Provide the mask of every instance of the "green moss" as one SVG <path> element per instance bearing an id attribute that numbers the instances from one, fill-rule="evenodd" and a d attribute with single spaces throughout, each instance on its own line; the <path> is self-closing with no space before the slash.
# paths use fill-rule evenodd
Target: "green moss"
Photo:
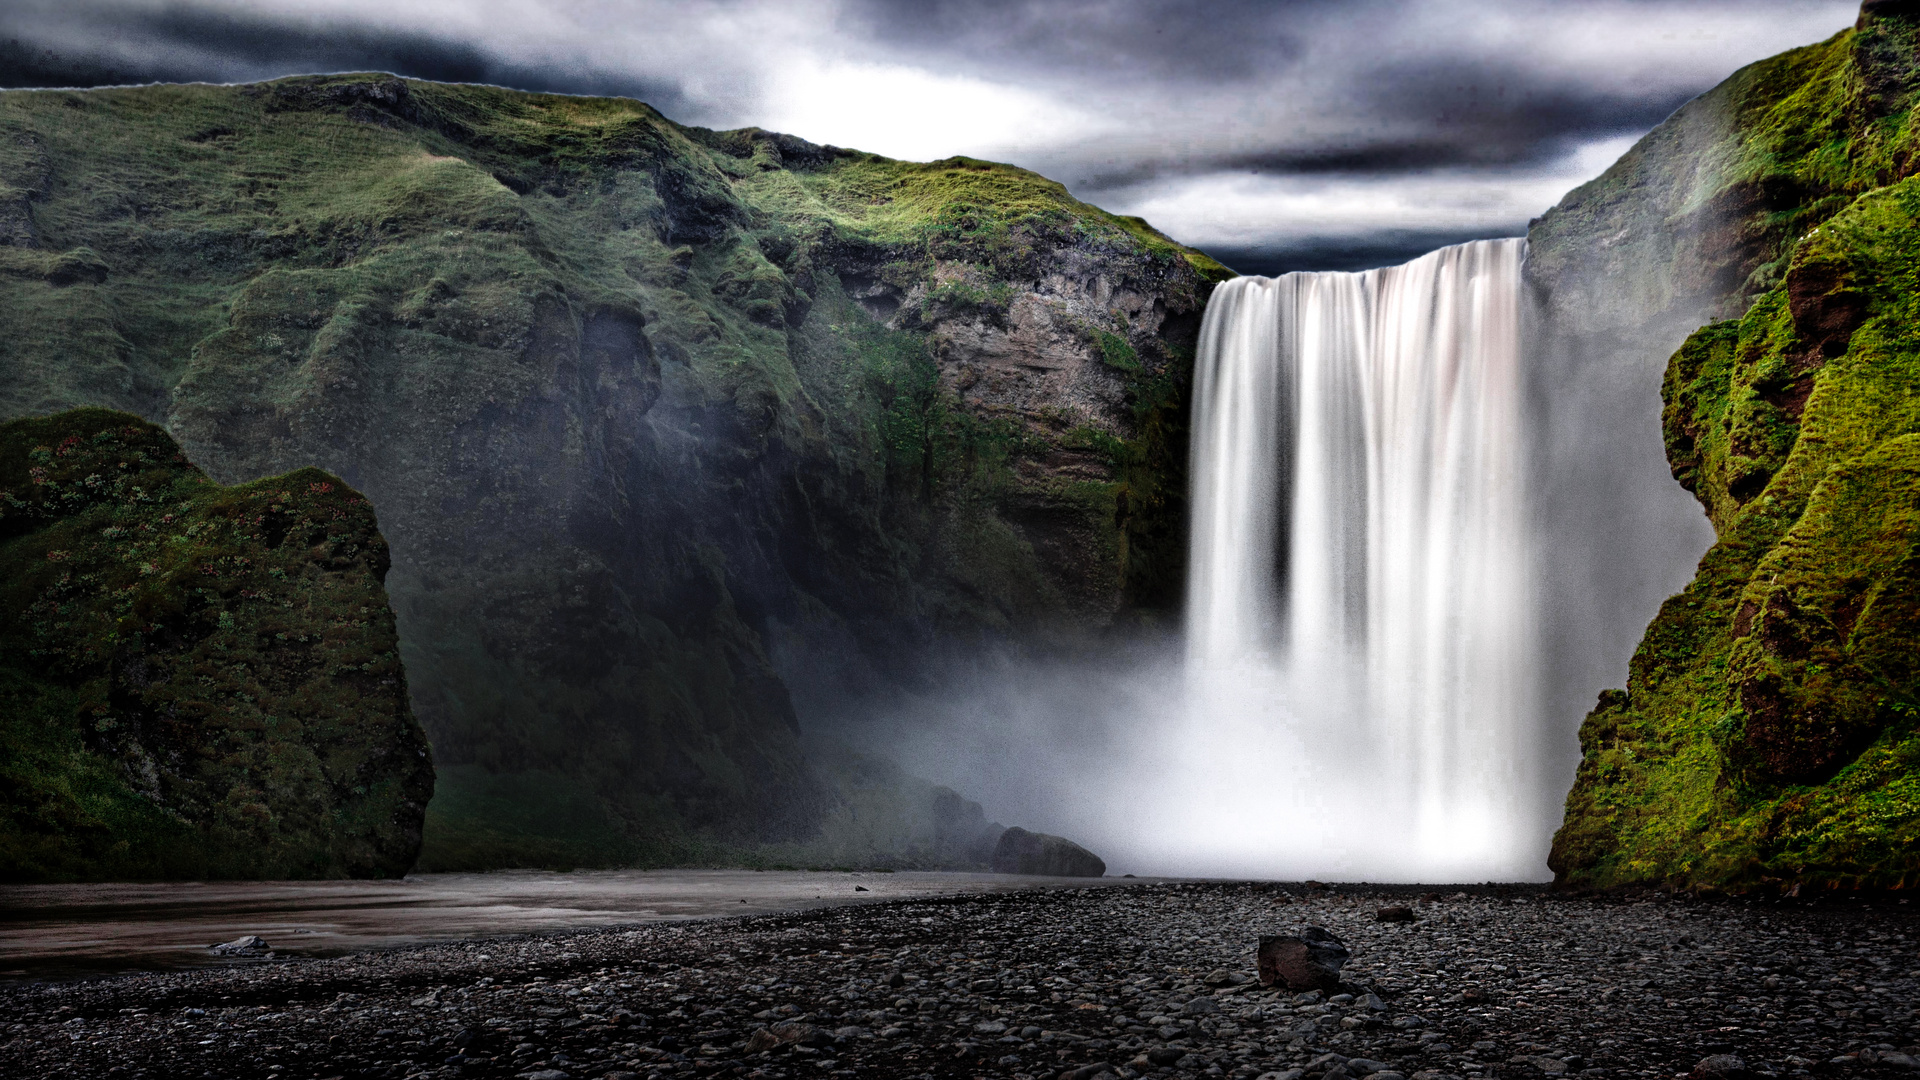
<path id="1" fill-rule="evenodd" d="M 1920 742 L 1913 721 L 1920 669 L 1920 332 L 1920 179 L 1868 192 L 1799 243 L 1780 282 L 1740 320 L 1704 327 L 1674 356 L 1667 374 L 1665 425 L 1676 476 L 1700 497 L 1720 536 L 1692 585 L 1665 605 L 1634 656 L 1627 692 L 1609 692 L 1582 727 L 1583 758 L 1552 863 L 1564 882 L 1606 885 L 1639 882 L 1741 887 L 1790 883 L 1906 887 L 1920 880 L 1920 804 L 1915 798 Z"/>
<path id="2" fill-rule="evenodd" d="M 412 864 L 433 776 L 424 738 L 409 709 L 391 612 L 380 587 L 388 556 L 367 502 L 333 476 L 311 469 L 228 488 L 207 481 L 162 430 L 126 414 L 89 409 L 0 425 L 0 711 L 7 729 L 0 876 L 12 880 L 184 877 L 398 876 Z"/>

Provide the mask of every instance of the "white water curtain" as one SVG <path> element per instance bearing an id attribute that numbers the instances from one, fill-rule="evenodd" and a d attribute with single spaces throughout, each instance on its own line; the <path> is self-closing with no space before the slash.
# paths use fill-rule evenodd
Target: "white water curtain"
<path id="1" fill-rule="evenodd" d="M 1286 764 L 1289 785 L 1324 783 L 1335 800 L 1370 800 L 1366 816 L 1390 822 L 1348 842 L 1382 847 L 1354 857 L 1357 865 L 1402 864 L 1428 875 L 1507 871 L 1532 833 L 1529 767 L 1537 760 L 1520 337 L 1521 240 L 1494 240 L 1448 247 L 1401 266 L 1358 273 L 1303 273 L 1229 281 L 1217 289 L 1205 315 L 1197 361 L 1192 443 L 1193 519 L 1188 604 L 1188 665 L 1197 724 L 1258 708 L 1294 730 L 1302 760 Z"/>

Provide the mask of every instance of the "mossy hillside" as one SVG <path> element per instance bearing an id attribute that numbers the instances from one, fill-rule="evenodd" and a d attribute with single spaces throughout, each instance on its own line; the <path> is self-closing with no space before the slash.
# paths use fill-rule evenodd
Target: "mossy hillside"
<path id="1" fill-rule="evenodd" d="M 1781 280 L 1740 319 L 1704 327 L 1672 358 L 1664 391 L 1668 450 L 1676 477 L 1701 499 L 1720 537 L 1690 587 L 1665 605 L 1634 658 L 1626 692 L 1608 692 L 1581 729 L 1583 759 L 1553 859 L 1563 882 L 1606 885 L 1639 882 L 1742 887 L 1775 884 L 1905 887 L 1920 881 L 1920 737 L 1914 725 L 1920 630 L 1920 333 L 1920 182 L 1909 178 L 1864 195 L 1798 242 Z"/>
<path id="2" fill-rule="evenodd" d="M 1177 589 L 1183 369 L 1206 290 L 1225 271 L 1135 222 L 1101 213 L 1032 173 L 976 161 L 905 164 L 756 131 L 717 133 L 675 126 L 644 105 L 358 75 L 248 85 L 0 94 L 0 179 L 8 188 L 0 299 L 0 415 L 104 403 L 165 421 L 216 479 L 236 481 L 319 463 L 379 503 L 396 564 L 389 581 L 416 706 L 443 763 L 506 778 L 430 819 L 429 850 L 493 851 L 487 805 L 518 821 L 514 793 L 548 775 L 580 783 L 633 852 L 804 836 L 835 799 L 801 761 L 786 684 L 772 666 L 767 633 L 862 644 L 883 673 L 943 639 L 1073 640 L 1121 618 L 1169 610 Z M 1074 324 L 1097 394 L 1053 402 L 1048 388 L 983 402 L 959 386 L 967 354 L 954 329 L 1038 320 Z"/>
<path id="3" fill-rule="evenodd" d="M 311 468 L 228 488 L 205 479 L 164 431 L 126 413 L 86 409 L 0 425 L 0 718 L 7 748 L 0 808 L 0 876 L 10 880 L 249 877 L 399 876 L 413 864 L 434 776 L 423 733 L 409 709 L 392 614 L 381 588 L 388 555 L 369 504 L 337 478 Z"/>
<path id="4" fill-rule="evenodd" d="M 1529 278 L 1554 293 L 1555 318 L 1596 333 L 1627 312 L 1628 323 L 1661 325 L 1666 317 L 1688 318 L 1697 307 L 1730 318 L 1777 284 L 1798 238 L 1864 193 L 1914 173 L 1920 128 L 1913 109 L 1920 91 L 1920 26 L 1911 14 L 1891 10 L 1862 16 L 1857 26 L 1827 40 L 1750 64 L 1675 113 L 1596 179 L 1576 190 L 1529 229 Z"/>

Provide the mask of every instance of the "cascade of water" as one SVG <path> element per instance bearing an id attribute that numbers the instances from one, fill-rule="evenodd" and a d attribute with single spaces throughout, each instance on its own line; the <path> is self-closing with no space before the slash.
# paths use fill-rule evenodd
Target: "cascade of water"
<path id="1" fill-rule="evenodd" d="M 1524 498 L 1519 306 L 1524 240 L 1495 240 L 1444 248 L 1399 267 L 1356 273 L 1303 273 L 1229 281 L 1216 290 L 1203 323 L 1195 382 L 1192 559 L 1189 584 L 1188 665 L 1197 724 L 1257 706 L 1296 731 L 1302 761 L 1289 763 L 1294 784 L 1364 773 L 1400 835 L 1373 834 L 1383 850 L 1399 844 L 1401 865 L 1436 873 L 1506 870 L 1533 832 L 1525 771 L 1533 757 L 1529 559 Z"/>

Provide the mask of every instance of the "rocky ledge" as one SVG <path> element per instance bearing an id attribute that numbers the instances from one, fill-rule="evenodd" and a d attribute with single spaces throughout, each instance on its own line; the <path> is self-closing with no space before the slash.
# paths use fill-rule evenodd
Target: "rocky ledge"
<path id="1" fill-rule="evenodd" d="M 1311 889 L 1304 886 L 1189 884 L 1036 891 L 1002 896 L 905 901 L 860 908 L 426 947 L 324 960 L 243 960 L 226 969 L 4 987 L 0 1074 L 43 1077 L 518 1077 L 524 1080 L 641 1076 L 1080 1077 L 1229 1077 L 1297 1080 L 1591 1077 L 1911 1076 L 1917 1055 L 1915 917 L 1906 900 L 1745 903 L 1648 898 L 1569 899 L 1522 887 L 1421 894 L 1417 889 Z M 1260 935 L 1310 924 L 1337 934 L 1351 953 L 1336 994 L 1260 988 L 1252 964 Z"/>

